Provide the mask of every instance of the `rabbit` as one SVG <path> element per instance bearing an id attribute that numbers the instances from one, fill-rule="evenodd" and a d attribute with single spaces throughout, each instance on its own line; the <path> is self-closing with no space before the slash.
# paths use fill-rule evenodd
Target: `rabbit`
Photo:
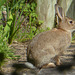
<path id="1" fill-rule="evenodd" d="M 34 37 L 30 43 L 27 48 L 27 61 L 31 63 L 38 68 L 45 67 L 56 67 L 56 66 L 61 64 L 60 59 L 60 55 L 62 55 L 67 49 L 70 45 L 71 43 L 72 37 L 71 32 L 72 34 L 71 30 L 75 27 L 75 21 L 74 21 L 70 18 L 66 17 L 64 14 L 63 8 L 56 4 L 55 7 L 56 13 L 58 16 L 60 20 L 58 24 L 58 27 L 56 28 L 54 28 L 50 30 L 40 33 Z"/>

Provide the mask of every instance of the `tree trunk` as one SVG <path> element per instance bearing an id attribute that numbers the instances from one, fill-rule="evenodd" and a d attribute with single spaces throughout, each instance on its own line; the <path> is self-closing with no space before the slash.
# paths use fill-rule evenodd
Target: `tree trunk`
<path id="1" fill-rule="evenodd" d="M 43 21 L 44 22 L 41 27 L 44 28 L 44 29 L 48 27 L 53 28 L 54 24 L 55 14 L 55 4 L 56 4 L 60 5 L 63 9 L 65 13 L 65 15 L 74 19 L 75 19 L 75 0 L 37 0 L 37 9 L 38 19 Z"/>
<path id="2" fill-rule="evenodd" d="M 74 19 L 75 19 L 75 0 L 58 0 L 57 2 L 62 8 L 63 6 L 64 12 L 65 10 L 65 15 Z"/>
<path id="3" fill-rule="evenodd" d="M 48 27 L 53 28 L 54 24 L 55 12 L 55 5 L 57 1 L 58 0 L 37 0 L 37 7 L 38 19 L 43 21 L 44 22 L 41 27 L 45 29 L 46 28 Z"/>

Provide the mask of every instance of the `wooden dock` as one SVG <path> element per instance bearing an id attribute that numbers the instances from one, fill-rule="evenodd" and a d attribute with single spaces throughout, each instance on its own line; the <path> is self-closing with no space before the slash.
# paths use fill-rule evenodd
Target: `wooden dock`
<path id="1" fill-rule="evenodd" d="M 66 52 L 65 52 L 63 56 L 61 56 L 61 61 L 64 63 L 62 65 L 55 68 L 47 68 L 39 70 L 30 70 L 27 72 L 23 74 L 30 75 L 75 75 L 75 44 L 71 44 L 71 47 L 70 45 L 69 50 L 68 48 Z"/>
<path id="2" fill-rule="evenodd" d="M 3 74 L 0 72 L 0 75 L 75 75 L 75 44 L 71 44 L 71 45 L 64 54 L 63 56 L 61 56 L 61 60 L 63 64 L 61 66 L 58 66 L 54 68 L 45 68 L 45 69 L 40 69 L 40 70 L 39 69 L 28 69 L 24 67 L 26 65 L 24 65 L 25 61 L 24 62 L 18 63 L 17 61 L 16 63 L 13 64 L 8 64 L 8 66 L 6 67 L 8 71 L 9 68 L 13 68 L 13 71 L 12 72 L 7 72 Z M 18 49 L 18 51 L 20 54 L 21 52 L 19 52 L 19 51 L 23 50 L 23 48 L 20 50 L 20 49 Z M 19 48 L 18 46 L 19 46 L 19 44 L 16 44 L 17 46 L 14 46 Z M 24 52 L 22 52 L 22 55 Z M 24 50 L 25 50 L 25 49 Z M 24 57 L 24 56 L 23 57 Z"/>

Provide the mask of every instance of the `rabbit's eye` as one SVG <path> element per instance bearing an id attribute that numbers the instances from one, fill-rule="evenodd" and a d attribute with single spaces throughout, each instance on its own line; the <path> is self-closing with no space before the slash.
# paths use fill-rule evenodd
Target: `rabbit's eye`
<path id="1" fill-rule="evenodd" d="M 70 21 L 68 22 L 72 24 L 72 21 Z"/>

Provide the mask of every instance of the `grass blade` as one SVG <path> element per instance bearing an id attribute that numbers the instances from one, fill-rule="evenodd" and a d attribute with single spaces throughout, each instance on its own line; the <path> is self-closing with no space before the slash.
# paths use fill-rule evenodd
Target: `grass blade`
<path id="1" fill-rule="evenodd" d="M 22 0 L 19 0 L 11 9 L 10 11 L 14 9 Z"/>

